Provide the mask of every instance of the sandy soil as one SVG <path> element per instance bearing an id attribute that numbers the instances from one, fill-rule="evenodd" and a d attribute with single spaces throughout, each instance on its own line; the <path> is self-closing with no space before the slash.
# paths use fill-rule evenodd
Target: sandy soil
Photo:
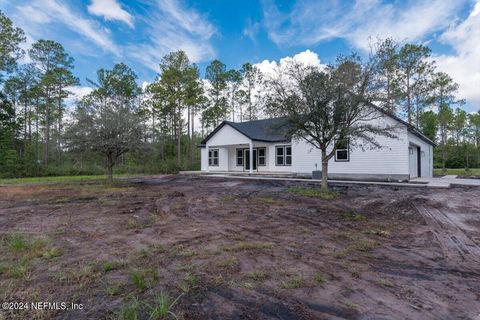
<path id="1" fill-rule="evenodd" d="M 140 302 L 140 319 L 147 319 L 156 296 L 161 292 L 180 299 L 171 309 L 179 319 L 480 319 L 480 189 L 455 188 L 449 189 L 399 188 L 372 186 L 337 187 L 340 196 L 332 200 L 301 196 L 287 191 L 293 183 L 274 181 L 249 181 L 180 176 L 162 176 L 148 179 L 135 179 L 110 188 L 95 183 L 0 187 L 0 301 L 54 301 L 82 303 L 83 310 L 15 311 L 0 311 L 0 319 L 115 319 L 134 297 Z M 8 246 L 12 235 L 23 235 L 25 239 L 49 239 L 41 247 L 27 252 L 18 252 Z M 133 273 L 143 274 L 147 284 L 142 288 L 135 284 Z M 19 275 L 11 271 L 19 263 L 23 266 Z M 58 254 L 47 255 L 54 247 Z"/>

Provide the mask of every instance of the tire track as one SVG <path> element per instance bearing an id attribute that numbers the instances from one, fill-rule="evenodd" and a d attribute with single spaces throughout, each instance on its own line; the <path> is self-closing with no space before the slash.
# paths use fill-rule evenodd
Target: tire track
<path id="1" fill-rule="evenodd" d="M 439 243 L 443 253 L 448 263 L 460 263 L 464 264 L 473 263 L 480 263 L 480 247 L 469 237 L 465 233 L 461 227 L 460 227 L 450 218 L 446 214 L 435 208 L 429 207 L 416 203 L 414 205 L 417 210 L 424 218 L 427 224 L 431 227 L 433 232 Z"/>

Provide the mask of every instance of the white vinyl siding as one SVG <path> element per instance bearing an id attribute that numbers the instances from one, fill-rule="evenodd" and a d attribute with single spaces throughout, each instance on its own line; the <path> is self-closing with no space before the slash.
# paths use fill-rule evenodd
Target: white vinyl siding
<path id="1" fill-rule="evenodd" d="M 363 150 L 351 141 L 348 148 L 348 161 L 339 161 L 337 153 L 337 162 L 333 156 L 329 162 L 329 174 L 361 175 L 404 176 L 409 176 L 409 145 L 413 144 L 421 147 L 421 176 L 432 176 L 433 160 L 433 146 L 408 131 L 406 126 L 389 117 L 381 119 L 388 124 L 397 125 L 396 134 L 398 138 L 394 139 L 380 136 L 375 139 L 383 147 L 379 149 L 371 149 L 367 144 Z M 321 170 L 321 155 L 320 150 L 314 147 L 305 140 L 294 140 L 290 142 L 268 143 L 253 141 L 253 148 L 265 148 L 265 165 L 262 165 L 263 157 L 258 151 L 257 172 L 289 172 L 309 175 L 315 170 Z M 244 152 L 241 153 L 242 157 L 237 157 L 237 150 L 249 149 L 250 139 L 230 126 L 226 125 L 207 141 L 210 149 L 218 149 L 218 166 L 207 167 L 212 171 L 235 171 L 240 172 L 244 171 Z M 201 167 L 204 172 L 208 165 L 208 155 L 205 148 L 201 149 Z M 278 156 L 282 158 L 277 165 L 277 148 L 283 148 Z M 288 162 L 292 165 L 284 165 Z M 284 148 L 291 145 L 289 149 Z"/>
<path id="2" fill-rule="evenodd" d="M 332 157 L 329 162 L 328 173 L 349 174 L 371 174 L 394 175 L 400 174 L 404 175 L 408 175 L 409 170 L 408 153 L 408 143 L 407 128 L 404 126 L 399 126 L 396 131 L 398 139 L 393 139 L 379 136 L 376 140 L 384 147 L 377 149 L 369 149 L 368 147 L 363 150 L 361 148 L 350 146 L 349 161 L 345 162 L 337 161 Z M 292 172 L 306 174 L 310 174 L 314 170 L 321 170 L 321 151 L 304 140 L 299 141 L 297 140 L 292 143 L 293 161 Z M 384 118 L 392 124 L 397 124 L 396 121 L 390 118 Z"/>

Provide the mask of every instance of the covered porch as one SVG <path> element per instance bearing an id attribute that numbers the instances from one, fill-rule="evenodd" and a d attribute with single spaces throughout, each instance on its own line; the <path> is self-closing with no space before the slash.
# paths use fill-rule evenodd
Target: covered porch
<path id="1" fill-rule="evenodd" d="M 266 173 L 271 172 L 270 161 L 274 159 L 274 152 L 275 148 L 272 144 L 250 141 L 246 143 L 231 145 L 213 145 L 207 144 L 205 147 L 205 156 L 201 158 L 203 159 L 208 163 L 202 164 L 202 171 L 207 172 L 226 172 L 247 173 L 252 174 L 261 172 Z"/>
<path id="2" fill-rule="evenodd" d="M 292 154 L 290 142 L 285 135 L 273 134 L 271 128 L 272 120 L 255 120 L 255 121 L 236 123 L 225 121 L 220 125 L 201 142 L 201 171 L 206 173 L 213 172 L 240 172 L 252 174 L 258 172 L 291 172 Z"/>

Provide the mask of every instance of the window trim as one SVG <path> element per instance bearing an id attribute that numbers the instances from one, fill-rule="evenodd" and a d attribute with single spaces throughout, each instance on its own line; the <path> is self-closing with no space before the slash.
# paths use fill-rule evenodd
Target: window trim
<path id="1" fill-rule="evenodd" d="M 335 155 L 334 158 L 335 162 L 349 162 L 350 160 L 350 146 L 349 139 L 347 139 L 347 147 L 345 148 L 339 149 L 338 147 L 335 151 Z M 346 151 L 347 153 L 347 158 L 345 159 L 338 159 L 337 152 L 340 151 Z"/>
<path id="2" fill-rule="evenodd" d="M 266 147 L 257 147 L 257 167 L 260 166 L 266 166 L 267 161 L 267 155 L 266 157 L 267 152 L 266 151 Z M 261 157 L 264 158 L 264 163 L 262 164 L 260 164 L 260 158 L 261 158 L 259 150 L 263 150 L 264 151 L 264 155 Z"/>
<path id="3" fill-rule="evenodd" d="M 236 148 L 236 166 L 239 167 L 241 166 L 242 168 L 244 165 L 244 153 L 243 148 Z M 239 158 L 239 150 L 241 155 Z M 239 163 L 239 159 L 241 159 L 241 163 Z"/>
<path id="4" fill-rule="evenodd" d="M 265 167 L 263 166 L 267 166 L 267 150 L 266 152 L 267 147 L 256 147 L 251 149 L 256 150 L 257 158 L 257 168 L 260 166 Z M 245 159 L 244 154 L 245 150 L 249 150 L 251 148 L 236 148 L 236 166 L 244 168 L 245 166 Z M 265 151 L 263 158 L 265 158 L 265 160 L 264 164 L 260 164 L 259 161 L 260 156 L 259 155 L 259 150 L 262 149 Z M 239 164 L 238 161 L 239 157 L 238 156 L 238 151 L 241 151 L 242 157 L 242 164 Z"/>
<path id="5" fill-rule="evenodd" d="M 217 148 L 213 149 L 209 149 L 208 152 L 208 166 L 218 167 L 219 165 L 219 149 Z M 214 156 L 214 152 L 217 152 L 217 156 L 216 157 Z M 215 160 L 214 162 L 215 158 L 217 161 L 217 164 L 214 164 Z"/>
<path id="6" fill-rule="evenodd" d="M 293 158 L 292 146 L 290 145 L 276 145 L 275 148 L 275 166 L 291 166 L 293 161 L 292 162 Z M 289 146 L 290 150 L 290 155 L 288 155 L 290 158 L 290 164 L 287 164 L 286 161 L 287 157 L 286 150 Z M 282 155 L 278 155 L 277 150 L 279 149 L 283 150 L 282 153 Z M 282 159 L 282 164 L 280 164 L 279 165 L 278 160 L 280 156 Z"/>

